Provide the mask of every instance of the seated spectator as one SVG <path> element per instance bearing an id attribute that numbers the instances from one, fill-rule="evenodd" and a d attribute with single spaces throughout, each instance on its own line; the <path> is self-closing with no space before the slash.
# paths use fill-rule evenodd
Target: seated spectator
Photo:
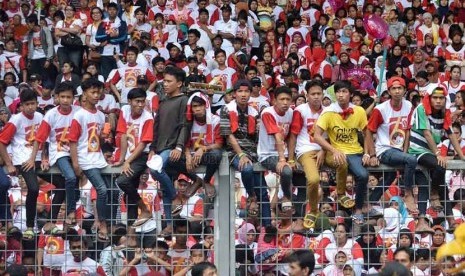
<path id="1" fill-rule="evenodd" d="M 102 266 L 92 259 L 86 256 L 87 247 L 87 243 L 86 239 L 82 236 L 75 235 L 69 238 L 69 245 L 71 253 L 73 258 L 67 258 L 64 262 L 61 267 L 61 273 L 64 275 L 78 271 L 79 272 L 84 272 L 89 274 L 94 273 L 97 275 L 102 276 L 106 275 L 105 271 L 103 270 Z"/>

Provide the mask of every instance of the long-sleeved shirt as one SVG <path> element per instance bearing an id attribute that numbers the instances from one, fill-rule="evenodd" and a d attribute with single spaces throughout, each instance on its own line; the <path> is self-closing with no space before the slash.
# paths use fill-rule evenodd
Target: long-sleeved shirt
<path id="1" fill-rule="evenodd" d="M 150 147 L 150 149 L 156 152 L 160 152 L 167 149 L 173 149 L 177 147 L 184 148 L 184 147 L 190 136 L 191 124 L 187 119 L 186 114 L 188 97 L 181 93 L 180 95 L 172 97 L 168 97 L 163 101 L 160 104 L 158 112 L 155 116 L 153 141 Z"/>

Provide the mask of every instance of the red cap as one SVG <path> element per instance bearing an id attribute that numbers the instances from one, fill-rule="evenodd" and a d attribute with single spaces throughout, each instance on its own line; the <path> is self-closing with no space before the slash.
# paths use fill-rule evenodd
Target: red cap
<path id="1" fill-rule="evenodd" d="M 192 183 L 192 180 L 185 175 L 183 174 L 181 174 L 179 175 L 177 180 L 179 181 L 181 180 L 185 181 L 189 183 Z"/>
<path id="2" fill-rule="evenodd" d="M 404 87 L 406 87 L 406 84 L 404 79 L 398 76 L 394 76 L 396 77 L 392 77 L 387 81 L 387 85 L 388 89 L 396 82 L 400 82 L 398 83 Z"/>

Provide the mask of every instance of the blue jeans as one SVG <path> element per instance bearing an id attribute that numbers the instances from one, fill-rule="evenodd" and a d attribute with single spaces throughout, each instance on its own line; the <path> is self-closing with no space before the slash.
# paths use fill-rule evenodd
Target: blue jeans
<path id="1" fill-rule="evenodd" d="M 167 149 L 157 154 L 162 157 L 163 166 L 160 172 L 150 169 L 150 173 L 154 179 L 160 183 L 161 188 L 163 192 L 163 202 L 165 217 L 168 224 L 171 224 L 171 220 L 172 216 L 171 217 L 172 207 L 172 201 L 176 196 L 176 190 L 173 184 L 172 180 L 166 172 L 167 164 L 168 166 L 171 150 L 172 149 Z"/>
<path id="2" fill-rule="evenodd" d="M 57 55 L 60 66 L 60 68 L 62 68 L 65 61 L 72 61 L 75 66 L 72 72 L 78 75 L 81 75 L 83 52 L 81 49 L 71 49 L 67 47 L 59 47 L 57 51 Z"/>
<path id="3" fill-rule="evenodd" d="M 87 170 L 83 170 L 83 172 L 96 190 L 97 194 L 97 202 L 96 204 L 98 215 L 99 220 L 106 222 L 111 215 L 111 218 L 116 218 L 116 212 L 118 201 L 119 192 L 111 190 L 111 176 L 105 176 L 101 174 L 101 169 L 95 168 Z M 111 202 L 107 202 L 110 197 Z"/>
<path id="4" fill-rule="evenodd" d="M 71 160 L 69 156 L 65 156 L 60 158 L 56 162 L 57 166 L 63 175 L 65 180 L 66 202 L 66 208 L 67 214 L 71 213 L 76 211 L 76 203 L 80 196 L 77 177 L 76 176 L 71 164 Z"/>
<path id="5" fill-rule="evenodd" d="M 100 65 L 100 74 L 106 79 L 112 70 L 117 68 L 117 64 L 115 58 L 112 56 L 101 56 Z"/>
<path id="6" fill-rule="evenodd" d="M 368 173 L 367 169 L 362 165 L 362 154 L 352 154 L 350 155 L 346 155 L 347 159 L 348 167 L 349 171 L 353 174 L 356 185 L 355 194 L 356 192 L 355 205 L 355 209 L 362 209 L 366 198 L 367 193 Z"/>
<path id="7" fill-rule="evenodd" d="M 260 212 L 263 226 L 267 226 L 271 225 L 271 211 L 270 202 L 267 189 L 267 185 L 263 173 L 259 172 L 254 172 L 253 168 L 253 164 L 248 164 L 240 171 L 243 184 L 249 197 L 256 195 L 260 204 L 261 208 Z M 231 163 L 232 167 L 236 170 L 239 170 L 239 162 L 240 158 L 236 155 L 233 159 Z"/>
<path id="8" fill-rule="evenodd" d="M 0 169 L 0 220 L 4 221 L 5 220 L 11 221 L 12 217 L 10 209 L 10 203 L 8 195 L 8 191 L 10 187 L 11 184 L 9 179 L 3 169 Z"/>
<path id="9" fill-rule="evenodd" d="M 285 196 L 288 200 L 292 200 L 292 186 L 291 188 L 293 174 L 292 170 L 289 166 L 285 166 L 282 171 L 280 175 L 280 184 L 283 192 L 284 198 Z M 276 167 L 278 163 L 278 156 L 271 156 L 262 161 L 261 164 L 267 169 L 271 171 L 276 172 Z"/>
<path id="10" fill-rule="evenodd" d="M 405 189 L 413 189 L 414 177 L 417 164 L 417 160 L 415 156 L 404 152 L 398 149 L 393 148 L 387 150 L 381 154 L 380 159 L 381 163 L 391 166 L 404 165 L 404 181 Z"/>

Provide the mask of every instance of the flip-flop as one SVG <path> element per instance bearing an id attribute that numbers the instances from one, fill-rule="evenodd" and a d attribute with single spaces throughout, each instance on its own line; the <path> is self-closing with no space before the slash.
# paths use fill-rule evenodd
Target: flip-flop
<path id="1" fill-rule="evenodd" d="M 173 205 L 173 208 L 171 213 L 173 217 L 179 215 L 183 208 L 183 205 L 179 204 L 181 205 Z"/>
<path id="2" fill-rule="evenodd" d="M 209 183 L 205 183 L 205 181 L 203 186 L 205 191 L 205 193 L 206 197 L 210 199 L 214 199 L 216 196 L 216 191 L 215 186 Z"/>
<path id="3" fill-rule="evenodd" d="M 197 178 L 196 181 L 189 186 L 187 187 L 186 192 L 186 196 L 189 197 L 193 196 L 197 191 L 198 189 L 204 185 L 204 181 L 200 178 Z"/>
<path id="4" fill-rule="evenodd" d="M 110 240 L 108 236 L 108 234 L 104 234 L 100 232 L 97 232 L 97 237 L 98 241 L 103 242 L 109 242 Z"/>
<path id="5" fill-rule="evenodd" d="M 354 200 L 349 197 L 345 195 L 344 195 L 340 197 L 338 195 L 338 204 L 340 204 L 343 208 L 348 209 L 350 209 L 354 207 L 355 205 L 355 200 Z"/>
<path id="6" fill-rule="evenodd" d="M 140 218 L 135 221 L 134 222 L 132 225 L 132 227 L 137 227 L 142 225 L 146 223 L 150 218 Z"/>
<path id="7" fill-rule="evenodd" d="M 315 227 L 316 222 L 318 215 L 319 214 L 312 213 L 308 213 L 304 216 L 303 221 L 303 225 L 306 229 L 310 229 Z"/>

